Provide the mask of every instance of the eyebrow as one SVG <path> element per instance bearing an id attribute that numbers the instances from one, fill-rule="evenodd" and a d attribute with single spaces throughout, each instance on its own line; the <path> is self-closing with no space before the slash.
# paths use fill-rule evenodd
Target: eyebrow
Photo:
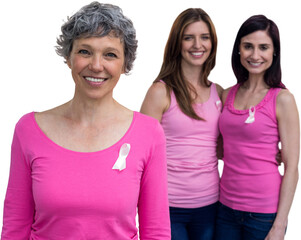
<path id="1" fill-rule="evenodd" d="M 273 44 L 267 43 L 261 43 L 258 45 L 262 46 L 265 45 L 266 46 L 270 46 Z M 255 45 L 253 43 L 249 42 L 245 41 L 247 42 L 243 42 L 240 44 L 244 44 Z"/>
<path id="2" fill-rule="evenodd" d="M 182 34 L 185 36 L 194 36 L 196 34 Z M 203 33 L 200 35 L 210 35 L 210 33 Z"/>
<path id="3" fill-rule="evenodd" d="M 108 51 L 113 51 L 119 53 L 121 52 L 116 48 L 110 47 L 109 47 L 105 49 Z"/>
<path id="4" fill-rule="evenodd" d="M 120 52 L 117 48 L 112 47 L 108 47 L 104 50 L 109 51 L 113 51 L 117 53 L 121 53 Z M 81 44 L 77 46 L 79 47 L 77 48 L 83 48 L 81 47 L 92 49 L 94 48 L 90 45 L 88 44 Z"/>
<path id="5" fill-rule="evenodd" d="M 92 47 L 90 45 L 86 44 L 79 44 L 75 47 L 79 48 L 83 48 L 82 47 L 91 49 Z"/>
<path id="6" fill-rule="evenodd" d="M 183 37 L 192 37 L 196 35 L 193 34 L 183 34 Z M 204 33 L 200 35 L 203 36 L 201 37 L 208 36 L 210 37 L 210 33 Z"/>

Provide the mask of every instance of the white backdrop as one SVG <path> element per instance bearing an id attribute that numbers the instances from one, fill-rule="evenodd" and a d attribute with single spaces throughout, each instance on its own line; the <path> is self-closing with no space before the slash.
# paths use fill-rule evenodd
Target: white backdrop
<path id="1" fill-rule="evenodd" d="M 15 124 L 22 115 L 31 111 L 42 111 L 59 105 L 71 99 L 73 95 L 74 86 L 69 69 L 55 52 L 56 38 L 60 33 L 60 28 L 67 16 L 71 15 L 84 5 L 91 2 L 87 0 L 53 0 L 49 1 L 35 0 L 16 0 L 14 1 L 1 1 L 0 27 L 1 33 L 0 42 L 1 54 L 0 115 L 0 139 L 1 143 L 0 172 L 0 226 L 2 226 L 2 211 L 8 177 L 10 161 L 10 147 Z M 283 81 L 295 96 L 299 108 L 301 108 L 300 89 L 300 62 L 301 50 L 299 42 L 301 38 L 300 24 L 298 0 L 272 0 L 254 0 L 250 1 L 238 0 L 209 0 L 205 1 L 195 0 L 178 1 L 174 0 L 154 0 L 150 1 L 136 0 L 110 0 L 105 2 L 118 5 L 122 8 L 125 15 L 132 19 L 137 30 L 138 46 L 138 52 L 134 67 L 130 75 L 121 78 L 114 93 L 116 99 L 128 108 L 138 111 L 148 88 L 159 72 L 162 61 L 164 48 L 172 23 L 179 13 L 190 7 L 199 7 L 204 9 L 210 16 L 216 27 L 218 38 L 217 62 L 215 68 L 208 78 L 226 88 L 236 83 L 232 71 L 230 59 L 234 40 L 239 27 L 250 16 L 256 14 L 263 14 L 275 21 L 280 30 L 282 53 L 282 63 Z M 301 213 L 301 191 L 299 187 L 291 210 L 286 238 L 290 240 L 298 239 L 300 224 L 296 223 Z"/>

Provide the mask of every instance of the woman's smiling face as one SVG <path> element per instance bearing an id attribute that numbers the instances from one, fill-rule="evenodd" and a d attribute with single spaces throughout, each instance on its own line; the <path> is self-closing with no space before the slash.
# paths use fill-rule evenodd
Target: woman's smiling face
<path id="1" fill-rule="evenodd" d="M 209 28 L 205 22 L 201 20 L 190 24 L 185 28 L 182 41 L 181 56 L 182 54 L 182 66 L 188 65 L 191 66 L 202 66 L 207 59 L 210 55 L 212 47 L 212 43 L 211 41 Z"/>
<path id="2" fill-rule="evenodd" d="M 81 96 L 91 98 L 101 98 L 105 96 L 112 96 L 113 90 L 117 83 L 122 73 L 124 73 L 124 47 L 120 39 L 111 35 L 108 35 L 103 37 L 98 37 L 80 38 L 74 41 L 72 50 L 70 56 L 67 60 L 67 63 L 72 72 L 72 76 L 76 85 L 76 93 L 80 93 Z"/>
<path id="3" fill-rule="evenodd" d="M 258 75 L 263 76 L 265 72 L 272 64 L 273 60 L 274 48 L 273 43 L 271 38 L 266 31 L 260 31 L 256 31 L 241 38 L 240 47 L 239 46 L 240 52 L 240 59 L 241 63 L 248 71 L 250 75 Z"/>

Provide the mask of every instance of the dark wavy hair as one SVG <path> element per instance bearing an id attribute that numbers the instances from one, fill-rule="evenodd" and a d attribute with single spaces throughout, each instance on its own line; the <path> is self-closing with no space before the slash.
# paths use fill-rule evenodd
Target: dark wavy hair
<path id="1" fill-rule="evenodd" d="M 273 43 L 274 51 L 273 60 L 272 64 L 269 69 L 267 69 L 264 75 L 264 80 L 267 85 L 272 88 L 276 88 L 278 87 L 285 88 L 281 81 L 281 76 L 280 53 L 280 40 L 279 31 L 277 26 L 274 22 L 263 15 L 254 15 L 249 18 L 243 23 L 238 32 L 235 40 L 232 55 L 232 68 L 237 79 L 237 83 L 241 84 L 248 80 L 249 72 L 242 65 L 240 60 L 239 49 L 242 38 L 247 35 L 257 31 L 266 31 L 271 38 Z"/>
<path id="2" fill-rule="evenodd" d="M 202 66 L 201 82 L 205 84 L 205 86 L 210 87 L 208 80 L 208 76 L 215 65 L 216 60 L 217 42 L 217 37 L 215 27 L 208 14 L 203 10 L 199 8 L 189 8 L 182 12 L 175 20 L 171 29 L 169 37 L 165 47 L 164 57 L 160 72 L 155 81 L 156 82 L 163 80 L 166 84 L 168 92 L 173 91 L 176 97 L 177 102 L 182 112 L 193 119 L 204 120 L 197 115 L 192 106 L 193 100 L 190 93 L 193 92 L 197 95 L 194 87 L 185 80 L 182 72 L 181 63 L 182 58 L 181 49 L 184 32 L 187 26 L 192 23 L 200 21 L 205 22 L 209 30 L 212 47 L 211 52 L 208 58 Z"/>
<path id="3" fill-rule="evenodd" d="M 131 20 L 124 16 L 122 10 L 117 6 L 109 4 L 104 4 L 97 2 L 93 2 L 81 8 L 80 10 L 70 17 L 68 17 L 67 22 L 62 25 L 61 30 L 62 34 L 57 39 L 57 43 L 56 50 L 57 54 L 67 59 L 70 57 L 74 40 L 81 38 L 96 37 L 103 37 L 112 34 L 120 39 L 124 46 L 125 63 L 125 72 L 127 73 L 132 69 L 133 63 L 136 57 L 137 42 L 135 29 Z"/>

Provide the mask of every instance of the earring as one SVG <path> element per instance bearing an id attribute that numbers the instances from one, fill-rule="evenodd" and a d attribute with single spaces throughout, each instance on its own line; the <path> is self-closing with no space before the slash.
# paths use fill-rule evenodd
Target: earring
<path id="1" fill-rule="evenodd" d="M 272 54 L 275 56 L 276 56 L 276 53 Z"/>
<path id="2" fill-rule="evenodd" d="M 240 52 L 237 53 L 240 55 Z"/>

